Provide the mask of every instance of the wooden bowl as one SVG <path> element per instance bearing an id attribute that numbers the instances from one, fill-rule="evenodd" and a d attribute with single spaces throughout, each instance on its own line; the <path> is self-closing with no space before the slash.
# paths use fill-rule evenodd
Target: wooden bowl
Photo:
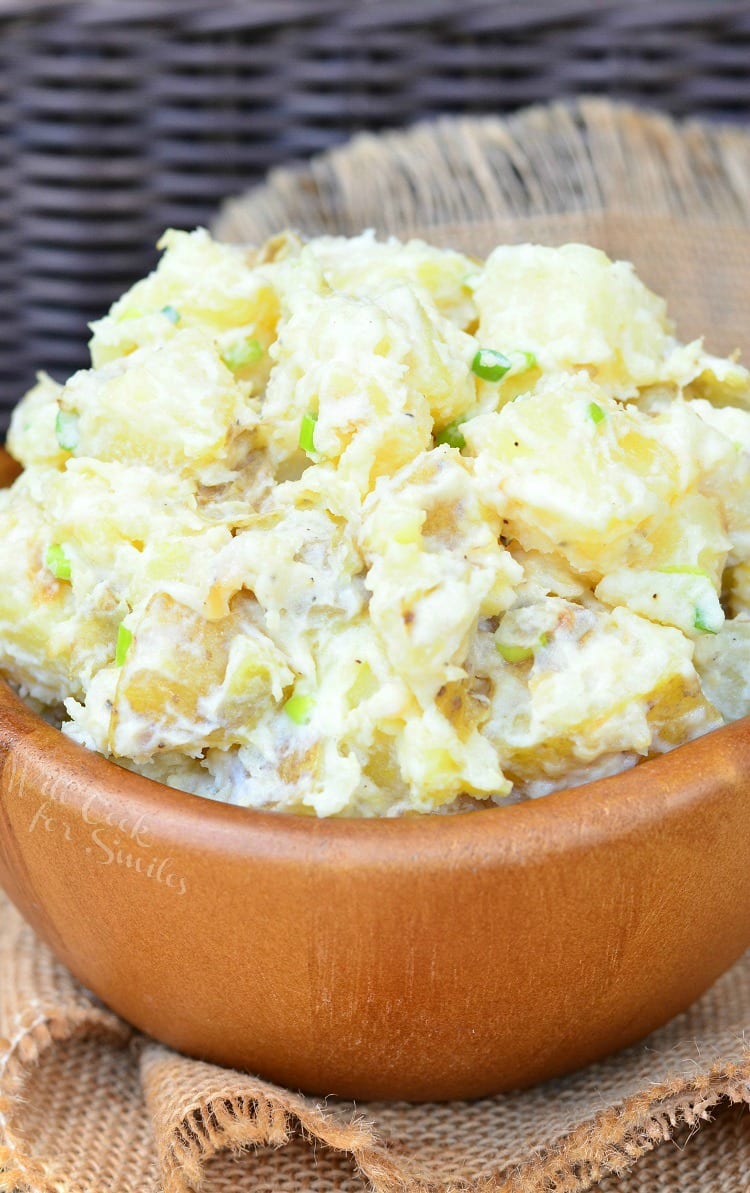
<path id="1" fill-rule="evenodd" d="M 454 816 L 372 821 L 311 819 L 245 810 L 180 793 L 133 774 L 74 744 L 28 709 L 0 682 L 0 882 L 33 926 L 81 981 L 138 1028 L 189 1054 L 253 1071 L 290 1087 L 360 1098 L 444 1099 L 484 1095 L 558 1075 L 633 1042 L 688 1006 L 750 943 L 750 718 L 726 727 L 618 776 L 520 805 Z"/>

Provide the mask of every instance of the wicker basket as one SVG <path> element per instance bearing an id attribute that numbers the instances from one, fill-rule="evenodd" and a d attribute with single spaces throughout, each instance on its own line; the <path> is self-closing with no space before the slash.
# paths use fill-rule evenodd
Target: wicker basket
<path id="1" fill-rule="evenodd" d="M 3 419 L 38 367 L 63 376 L 86 362 L 86 324 L 154 260 L 154 241 L 165 225 L 191 226 L 208 220 L 221 199 L 258 179 L 273 165 L 328 149 L 358 130 L 398 126 L 439 113 L 470 114 L 508 111 L 524 104 L 586 92 L 645 102 L 672 112 L 746 118 L 750 112 L 750 8 L 745 0 L 622 0 L 397 0 L 250 0 L 213 4 L 208 0 L 92 0 L 76 3 L 5 0 L 0 7 L 0 265 L 6 282 L 0 294 L 0 415 Z"/>

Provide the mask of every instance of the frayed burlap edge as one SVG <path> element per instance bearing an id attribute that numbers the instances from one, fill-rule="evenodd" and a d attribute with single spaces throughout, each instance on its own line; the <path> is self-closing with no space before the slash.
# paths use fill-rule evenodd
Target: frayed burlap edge
<path id="1" fill-rule="evenodd" d="M 24 1137 L 14 1126 L 14 1118 L 23 1105 L 23 1090 L 33 1068 L 37 1066 L 53 1045 L 78 1038 L 101 1034 L 117 1046 L 125 1046 L 132 1035 L 132 1029 L 115 1015 L 92 1002 L 86 1002 L 84 997 L 77 1005 L 52 1007 L 32 1006 L 19 1018 L 15 1031 L 9 1038 L 0 1038 L 0 1192 L 12 1193 L 78 1193 L 63 1174 L 54 1171 L 50 1163 L 30 1155 Z"/>
<path id="2" fill-rule="evenodd" d="M 620 1105 L 605 1110 L 564 1137 L 556 1147 L 541 1153 L 506 1179 L 490 1181 L 475 1192 L 480 1193 L 577 1193 L 608 1175 L 622 1176 L 645 1153 L 672 1138 L 682 1126 L 693 1128 L 710 1119 L 714 1110 L 723 1102 L 750 1104 L 750 1054 L 741 1064 L 715 1065 L 705 1074 L 689 1080 L 677 1080 L 653 1086 L 648 1092 L 632 1096 Z"/>
<path id="3" fill-rule="evenodd" d="M 375 1193 L 549 1193 L 579 1193 L 607 1175 L 622 1175 L 639 1157 L 671 1138 L 682 1126 L 695 1127 L 710 1118 L 720 1102 L 750 1103 L 750 1057 L 743 1064 L 717 1065 L 700 1077 L 663 1083 L 597 1115 L 524 1164 L 476 1182 L 467 1181 L 437 1182 L 410 1175 L 378 1136 L 375 1128 L 361 1115 L 348 1121 L 303 1097 L 239 1074 L 228 1075 L 224 1088 L 214 1088 L 210 1097 L 197 1096 L 187 1107 L 174 1111 L 171 1123 L 157 1099 L 150 1104 L 157 1128 L 164 1128 L 161 1161 L 165 1193 L 179 1193 L 200 1188 L 207 1162 L 222 1151 L 240 1153 L 256 1145 L 284 1146 L 296 1135 L 348 1154 Z M 150 1045 L 146 1052 L 144 1087 L 149 1088 L 148 1068 L 159 1064 L 160 1047 Z M 216 1069 L 195 1065 L 197 1081 L 203 1068 L 210 1078 Z"/>
<path id="4" fill-rule="evenodd" d="M 674 217 L 726 225 L 750 225 L 750 139 L 742 129 L 691 121 L 679 125 L 668 116 L 589 97 L 578 101 L 531 107 L 509 117 L 445 118 L 387 134 L 360 134 L 350 143 L 315 158 L 303 168 L 274 169 L 266 184 L 226 203 L 212 229 L 219 238 L 230 242 L 256 244 L 286 227 L 299 228 L 306 234 L 356 234 L 366 227 L 402 235 L 450 224 L 512 221 L 587 212 Z"/>
<path id="5" fill-rule="evenodd" d="M 141 1053 L 141 1079 L 158 1146 L 164 1193 L 184 1193 L 185 1189 L 200 1188 L 206 1163 L 220 1152 L 240 1153 L 253 1146 L 281 1147 L 297 1136 L 351 1156 L 358 1169 L 377 1191 L 405 1188 L 398 1165 L 378 1139 L 372 1126 L 355 1111 L 347 1114 L 329 1110 L 324 1104 L 283 1089 L 252 1076 L 233 1071 L 226 1073 L 215 1066 L 182 1058 L 156 1044 L 147 1043 Z M 188 1086 L 195 1094 L 186 1102 L 174 1096 L 171 1091 Z"/>
<path id="6" fill-rule="evenodd" d="M 158 1147 L 164 1193 L 183 1193 L 201 1188 L 207 1163 L 221 1152 L 239 1154 L 258 1146 L 281 1147 L 296 1136 L 347 1154 L 375 1193 L 578 1193 L 608 1175 L 621 1175 L 645 1153 L 673 1137 L 681 1127 L 698 1127 L 723 1101 L 750 1104 L 750 1056 L 742 1064 L 716 1065 L 703 1075 L 659 1084 L 599 1113 L 526 1163 L 478 1181 L 433 1181 L 408 1172 L 365 1118 L 357 1114 L 347 1119 L 341 1113 L 247 1075 L 177 1057 L 159 1045 L 139 1040 L 142 1081 Z M 12 1156 L 13 1165 L 0 1180 L 0 1188 L 31 1193 L 75 1193 L 72 1187 L 49 1169 L 16 1149 Z M 69 1039 L 81 1029 L 106 1027 L 111 1032 L 113 1017 L 103 1013 L 104 1023 L 94 1014 L 76 1014 L 72 1021 L 30 1025 L 24 1038 L 32 1041 L 24 1062 L 27 1072 L 54 1039 Z M 172 1104 L 160 1086 L 159 1069 L 165 1065 L 174 1081 L 175 1065 L 183 1066 L 198 1092 L 188 1103 Z M 127 1038 L 127 1028 L 115 1021 L 115 1036 L 120 1043 Z M 21 1062 L 15 1074 L 17 1090 L 24 1080 Z"/>

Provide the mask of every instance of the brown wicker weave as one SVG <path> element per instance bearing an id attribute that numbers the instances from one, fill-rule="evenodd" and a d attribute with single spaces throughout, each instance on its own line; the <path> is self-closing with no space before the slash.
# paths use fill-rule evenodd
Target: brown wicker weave
<path id="1" fill-rule="evenodd" d="M 506 111 L 531 102 L 588 92 L 644 102 L 673 112 L 746 118 L 750 115 L 750 6 L 746 0 L 290 0 L 87 0 L 0 0 L 0 316 L 0 419 L 41 366 L 61 376 L 85 362 L 86 324 L 154 260 L 153 242 L 164 225 L 190 226 L 207 221 L 220 200 L 258 179 L 270 166 L 329 148 L 359 129 L 397 126 L 440 113 L 469 114 Z"/>

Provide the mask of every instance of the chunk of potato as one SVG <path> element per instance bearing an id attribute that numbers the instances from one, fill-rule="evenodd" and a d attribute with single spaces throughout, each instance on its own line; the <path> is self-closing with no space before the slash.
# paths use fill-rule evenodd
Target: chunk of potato
<path id="1" fill-rule="evenodd" d="M 484 492 L 506 522 L 507 531 L 524 549 L 559 554 L 575 569 L 596 578 L 617 566 L 647 522 L 666 515 L 670 504 L 684 487 L 680 461 L 662 440 L 656 420 L 604 396 L 585 374 L 578 374 L 516 399 L 497 413 L 484 414 L 465 423 L 462 429 L 470 452 L 475 456 L 475 475 Z"/>
<path id="2" fill-rule="evenodd" d="M 507 662 L 498 654 L 490 635 L 484 634 L 473 663 L 475 671 L 488 677 L 493 686 L 491 715 L 481 732 L 496 746 L 504 772 L 521 785 L 542 775 L 562 780 L 567 772 L 611 754 L 645 755 L 666 749 L 723 723 L 720 716 L 704 695 L 691 661 L 692 645 L 678 630 L 655 625 L 622 607 L 605 614 L 556 600 L 559 627 L 551 633 L 548 623 L 550 601 L 539 604 L 540 623 L 545 637 L 531 656 L 520 662 Z"/>
<path id="3" fill-rule="evenodd" d="M 393 238 L 378 242 L 371 230 L 357 237 L 320 237 L 311 242 L 310 249 L 321 266 L 325 278 L 332 288 L 357 297 L 381 295 L 396 288 L 406 286 L 418 295 L 421 302 L 431 307 L 463 329 L 474 321 L 476 314 L 470 279 L 478 274 L 480 263 L 458 252 L 437 248 L 418 239 L 402 243 Z"/>
<path id="4" fill-rule="evenodd" d="M 126 358 L 95 371 L 83 371 L 73 375 L 60 396 L 60 410 L 77 419 L 77 455 L 125 463 L 143 463 L 167 472 L 175 471 L 207 481 L 224 479 L 230 472 L 226 465 L 231 437 L 256 419 L 246 391 L 222 362 L 211 340 L 203 332 L 188 329 L 178 331 L 164 344 L 140 349 Z"/>
<path id="5" fill-rule="evenodd" d="M 666 355 L 673 342 L 665 302 L 647 289 L 628 262 L 613 262 L 602 252 L 586 245 L 570 244 L 555 248 L 527 244 L 499 246 L 490 254 L 474 292 L 479 315 L 477 339 L 481 346 L 505 352 L 511 350 L 532 351 L 544 372 L 573 371 L 586 367 L 601 386 L 619 399 L 635 396 L 639 387 L 657 381 Z"/>
<path id="6" fill-rule="evenodd" d="M 59 409 L 58 401 L 63 388 L 46 374 L 40 373 L 35 384 L 24 396 L 12 412 L 6 447 L 16 460 L 26 468 L 36 465 L 62 467 L 69 456 L 69 452 L 62 448 L 58 439 L 56 426 Z"/>
<path id="7" fill-rule="evenodd" d="M 522 568 L 498 542 L 502 522 L 484 503 L 471 472 L 454 449 L 443 447 L 421 456 L 391 479 L 383 479 L 366 503 L 360 542 L 370 568 L 366 582 L 371 595 L 369 612 L 395 672 L 404 678 L 426 708 L 442 685 L 463 678 L 462 663 L 479 617 L 494 615 L 512 603 L 515 585 L 522 579 Z"/>
<path id="8" fill-rule="evenodd" d="M 178 750 L 196 757 L 210 745 L 222 748 L 246 742 L 259 719 L 283 697 L 283 689 L 293 681 L 293 674 L 281 652 L 253 621 L 247 602 L 239 602 L 227 619 L 210 622 L 164 593 L 153 595 L 134 627 L 132 638 L 115 691 L 109 733 L 110 753 L 135 759 L 150 759 L 160 750 Z"/>
<path id="9" fill-rule="evenodd" d="M 301 471 L 310 460 L 336 466 L 355 491 L 364 496 L 379 475 L 395 471 L 429 445 L 432 426 L 428 399 L 415 383 L 410 370 L 412 343 L 405 327 L 375 303 L 338 294 L 322 295 L 302 290 L 294 295 L 291 312 L 272 355 L 278 358 L 264 399 L 260 438 L 276 468 L 285 467 Z"/>
<path id="10" fill-rule="evenodd" d="M 695 663 L 705 693 L 728 722 L 750 715 L 750 617 L 745 615 L 725 622 L 715 635 L 704 637 L 695 644 Z"/>
<path id="11" fill-rule="evenodd" d="M 253 359 L 239 369 L 242 378 L 252 377 L 258 386 L 266 381 L 269 365 L 267 350 L 275 337 L 280 311 L 279 297 L 275 287 L 263 272 L 253 269 L 254 257 L 243 249 L 217 242 L 202 228 L 189 233 L 172 230 L 165 233 L 158 246 L 166 249 L 156 269 L 133 286 L 115 302 L 107 316 L 92 324 L 91 355 L 96 369 L 145 347 L 154 347 L 167 342 L 185 328 L 196 329 L 217 344 L 219 352 L 226 354 L 228 360 L 239 360 L 238 345 L 256 340 L 262 353 L 250 353 Z"/>

